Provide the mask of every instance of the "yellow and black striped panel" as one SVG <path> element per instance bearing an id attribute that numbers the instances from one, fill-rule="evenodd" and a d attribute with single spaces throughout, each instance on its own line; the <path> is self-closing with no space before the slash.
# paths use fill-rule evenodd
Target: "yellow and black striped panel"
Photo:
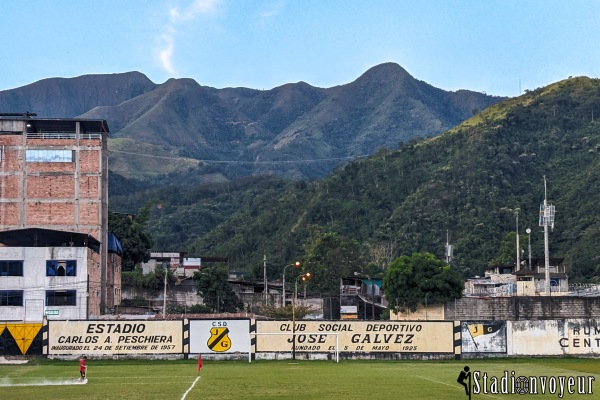
<path id="1" fill-rule="evenodd" d="M 251 340 L 250 345 L 251 358 L 249 359 L 253 360 L 255 359 L 256 351 L 256 335 L 253 335 L 253 333 L 256 333 L 257 326 L 256 325 L 256 321 L 255 319 L 251 319 L 250 324 L 250 328 Z"/>
<path id="2" fill-rule="evenodd" d="M 18 323 L 0 322 L 0 355 L 42 355 L 42 335 L 41 333 L 42 323 Z"/>
<path id="3" fill-rule="evenodd" d="M 459 361 L 462 357 L 462 337 L 461 322 L 459 321 L 454 321 L 453 334 L 454 335 L 453 339 L 455 359 Z"/>
<path id="4" fill-rule="evenodd" d="M 188 320 L 187 318 L 183 320 L 183 351 L 184 355 L 189 353 L 190 343 L 190 325 L 189 318 Z"/>

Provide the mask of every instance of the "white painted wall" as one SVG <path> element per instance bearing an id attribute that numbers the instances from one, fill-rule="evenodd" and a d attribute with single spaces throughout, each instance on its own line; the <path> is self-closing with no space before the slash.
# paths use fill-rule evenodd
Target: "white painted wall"
<path id="1" fill-rule="evenodd" d="M 88 278 L 87 247 L 0 247 L 0 260 L 24 260 L 23 277 L 0 276 L 0 290 L 23 290 L 23 307 L 5 306 L 0 307 L 0 321 L 14 321 L 37 322 L 42 321 L 46 310 L 58 310 L 59 315 L 48 316 L 48 320 L 86 319 L 87 309 L 87 284 Z M 50 277 L 46 276 L 46 260 L 77 260 L 77 276 L 66 276 Z M 76 290 L 76 306 L 45 306 L 45 300 L 46 290 Z"/>
<path id="2" fill-rule="evenodd" d="M 536 355 L 545 356 L 568 355 L 579 355 L 596 356 L 600 354 L 600 320 L 592 319 L 569 319 L 564 320 L 516 321 L 507 321 L 507 334 L 508 338 L 507 349 L 508 355 Z"/>

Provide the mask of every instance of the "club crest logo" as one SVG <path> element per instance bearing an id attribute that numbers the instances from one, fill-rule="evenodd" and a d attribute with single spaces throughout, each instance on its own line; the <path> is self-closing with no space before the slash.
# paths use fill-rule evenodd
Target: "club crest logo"
<path id="1" fill-rule="evenodd" d="M 481 323 L 477 324 L 466 324 L 473 338 L 483 335 L 491 334 L 496 332 L 504 327 L 504 323 L 500 322 L 501 323 L 491 323 L 485 324 Z"/>
<path id="2" fill-rule="evenodd" d="M 229 331 L 228 327 L 214 327 L 210 329 L 211 336 L 208 340 L 207 344 L 209 348 L 213 351 L 218 352 L 225 352 L 231 348 L 231 341 L 228 335 Z"/>

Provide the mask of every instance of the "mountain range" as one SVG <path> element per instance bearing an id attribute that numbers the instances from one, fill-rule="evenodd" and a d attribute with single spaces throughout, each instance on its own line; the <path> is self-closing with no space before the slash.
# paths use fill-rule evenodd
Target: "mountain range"
<path id="1" fill-rule="evenodd" d="M 353 82 L 329 88 L 317 88 L 303 82 L 286 84 L 269 90 L 257 90 L 245 88 L 228 88 L 218 89 L 201 85 L 191 79 L 171 79 L 157 85 L 139 72 L 98 75 L 86 75 L 74 78 L 49 78 L 15 89 L 0 91 L 0 111 L 5 112 L 33 112 L 44 118 L 76 118 L 106 119 L 111 132 L 109 142 L 110 153 L 111 193 L 121 193 L 131 188 L 222 181 L 227 181 L 243 176 L 262 174 L 275 174 L 300 179 L 320 178 L 331 172 L 333 168 L 357 157 L 367 156 L 382 148 L 393 148 L 414 138 L 434 136 L 454 126 L 503 98 L 465 90 L 450 92 L 439 89 L 416 79 L 396 63 L 386 63 L 371 68 Z"/>

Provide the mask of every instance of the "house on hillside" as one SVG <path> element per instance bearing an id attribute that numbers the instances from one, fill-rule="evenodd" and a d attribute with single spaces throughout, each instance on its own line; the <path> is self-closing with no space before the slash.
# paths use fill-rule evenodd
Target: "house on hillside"
<path id="1" fill-rule="evenodd" d="M 387 303 L 383 296 L 382 286 L 383 280 L 379 278 L 374 278 L 364 275 L 354 275 L 356 276 L 342 277 L 340 285 L 340 319 L 356 320 L 360 319 L 367 320 L 379 320 L 383 311 L 387 308 Z"/>
<path id="2" fill-rule="evenodd" d="M 528 296 L 544 295 L 546 286 L 545 267 L 545 259 L 533 259 L 531 268 L 521 269 L 513 274 L 517 277 L 517 295 Z M 566 268 L 563 263 L 565 258 L 549 258 L 549 265 L 550 289 L 551 295 L 566 295 L 569 291 L 568 275 L 566 273 Z"/>
<path id="3" fill-rule="evenodd" d="M 183 308 L 203 303 L 202 297 L 197 294 L 196 284 L 193 279 L 193 274 L 214 262 L 224 263 L 229 270 L 229 257 L 201 257 L 194 258 L 186 257 L 186 253 L 173 251 L 169 252 L 151 251 L 149 261 L 141 263 L 142 273 L 146 275 L 158 268 L 168 268 L 177 281 L 174 285 L 167 285 L 166 292 L 166 300 L 167 306 L 177 306 Z M 151 314 L 162 311 L 165 301 L 165 289 L 155 290 L 136 287 L 123 287 L 123 299 L 127 305 L 135 304 L 138 312 Z"/>
<path id="4" fill-rule="evenodd" d="M 179 278 L 188 278 L 193 277 L 194 272 L 200 271 L 204 266 L 208 266 L 214 263 L 225 263 L 229 272 L 230 261 L 229 257 L 185 257 L 186 253 L 184 252 L 157 252 L 155 251 L 150 253 L 150 257 L 148 261 L 141 264 L 143 273 L 147 274 L 153 271 L 157 268 L 163 268 L 165 265 L 169 267 L 172 273 Z"/>
<path id="5" fill-rule="evenodd" d="M 491 266 L 486 269 L 484 277 L 477 277 L 466 279 L 464 293 L 465 297 L 498 297 L 521 296 L 536 296 L 545 295 L 545 259 L 531 259 L 531 266 L 527 265 L 524 259 L 519 268 L 515 268 L 515 263 Z M 568 275 L 565 273 L 564 258 L 549 258 L 550 287 L 552 295 L 565 295 L 569 293 Z"/>

